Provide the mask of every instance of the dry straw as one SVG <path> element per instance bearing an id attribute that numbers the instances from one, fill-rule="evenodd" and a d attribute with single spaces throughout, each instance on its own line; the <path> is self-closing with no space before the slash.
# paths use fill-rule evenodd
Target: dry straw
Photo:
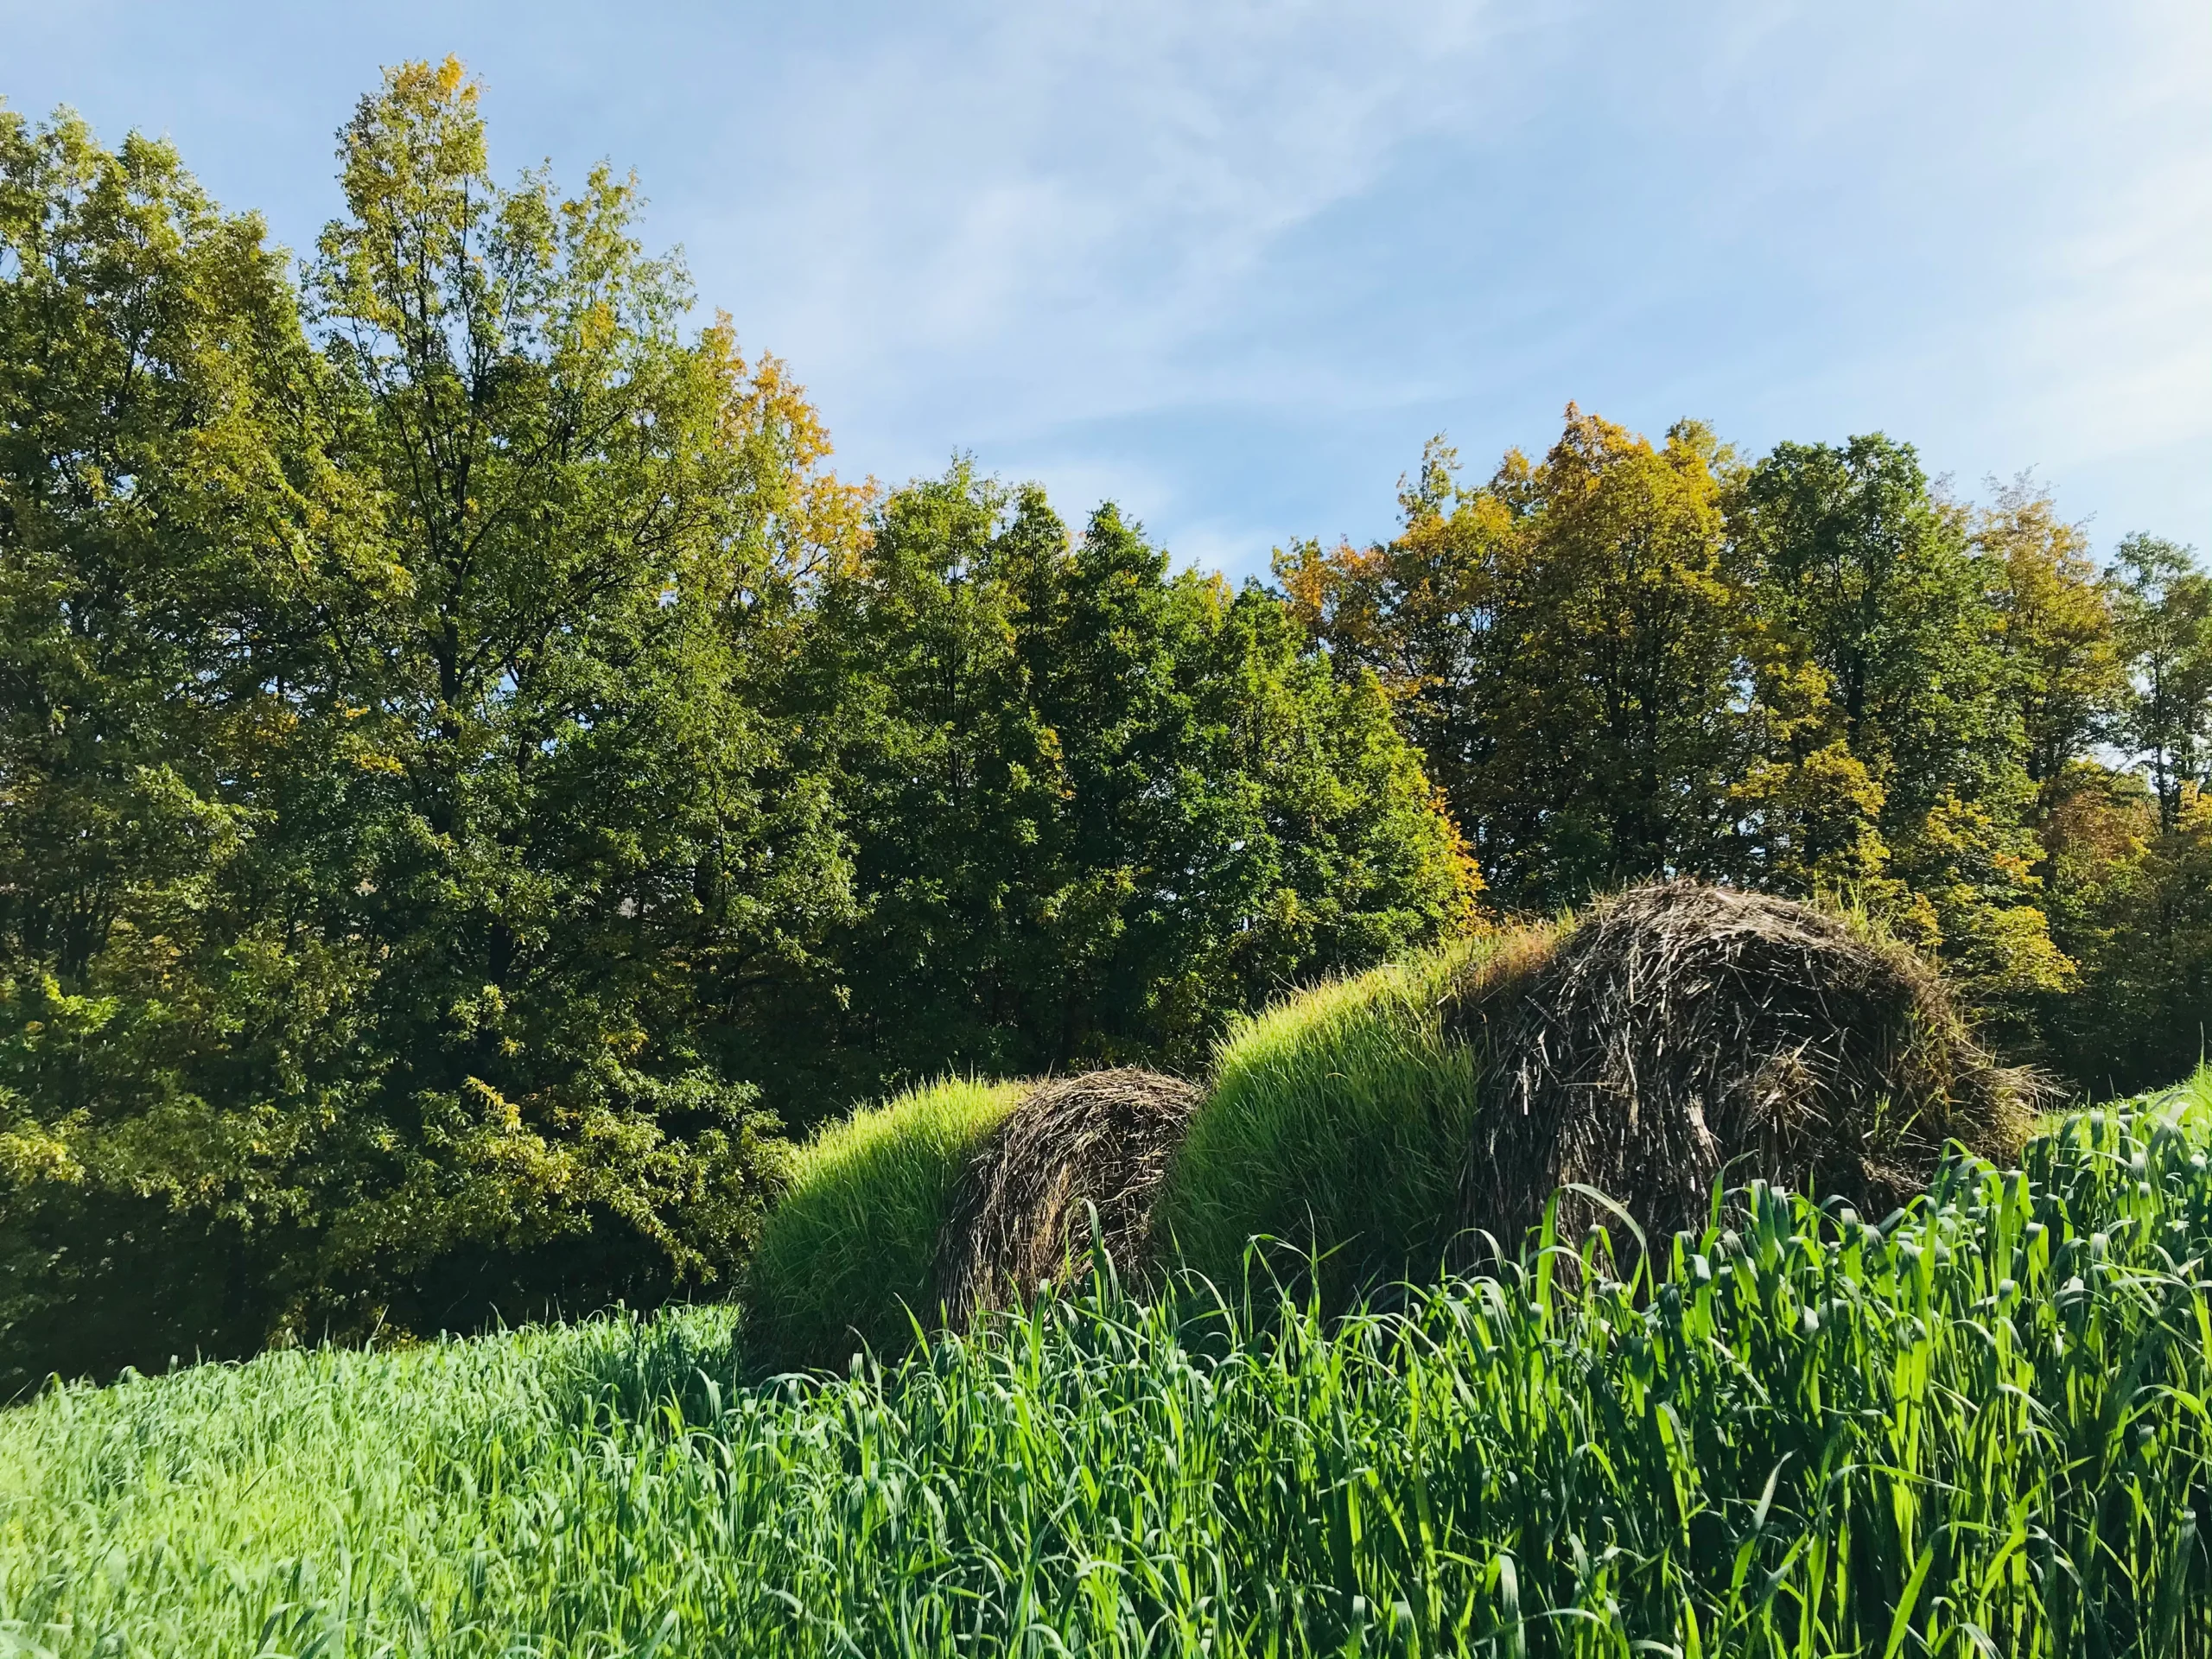
<path id="1" fill-rule="evenodd" d="M 1579 1182 L 1612 1196 L 1655 1240 L 1704 1221 L 1717 1178 L 1738 1186 L 1758 1178 L 1814 1196 L 1840 1195 L 1872 1215 L 1885 1215 L 1924 1187 L 1951 1140 L 2002 1162 L 2016 1156 L 2030 1122 L 2034 1086 L 2026 1074 L 1999 1069 L 1974 1040 L 1953 997 L 1934 971 L 1909 950 L 1806 904 L 1685 880 L 1632 890 L 1599 905 L 1567 931 L 1535 934 L 1532 949 L 1496 957 L 1453 998 L 1447 1021 L 1483 1052 L 1486 1081 L 1462 1189 L 1464 1221 L 1511 1249 L 1559 1186 Z M 1561 1198 L 1568 1238 L 1607 1217 L 1600 1205 L 1572 1192 Z"/>
<path id="2" fill-rule="evenodd" d="M 1182 1079 L 1137 1068 L 1118 1068 L 1047 1081 L 1038 1085 L 995 1131 L 961 1176 L 938 1237 L 935 1280 L 948 1322 L 958 1329 L 979 1313 L 1024 1300 L 1089 1258 L 1094 1206 L 1100 1241 L 1117 1273 L 1129 1276 L 1146 1266 L 1152 1200 L 1201 1094 Z"/>

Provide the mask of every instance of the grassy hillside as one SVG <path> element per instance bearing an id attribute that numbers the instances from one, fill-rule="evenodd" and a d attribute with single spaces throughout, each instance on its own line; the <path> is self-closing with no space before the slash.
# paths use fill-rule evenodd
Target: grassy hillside
<path id="1" fill-rule="evenodd" d="M 1324 1325 L 1306 1311 L 1052 1302 L 998 1332 L 837 1382 L 757 1394 L 735 1386 L 727 1314 L 609 1322 L 387 1353 L 296 1352 L 97 1390 L 65 1389 L 0 1417 L 0 1648 L 59 1655 L 1374 1653 L 1803 1654 L 2203 1653 L 2212 1649 L 2212 1578 L 2202 1539 L 2212 1490 L 2212 1317 L 2202 1265 L 2212 1254 L 2211 1078 L 2155 1103 L 2071 1119 L 2031 1148 L 2023 1173 L 1968 1168 L 1885 1228 L 1766 1196 L 1742 1228 L 1680 1241 L 1646 1298 L 1609 1281 L 1595 1241 L 1578 1242 L 1581 1272 L 1541 1255 L 1501 1281 L 1445 1285 L 1398 1311 Z"/>

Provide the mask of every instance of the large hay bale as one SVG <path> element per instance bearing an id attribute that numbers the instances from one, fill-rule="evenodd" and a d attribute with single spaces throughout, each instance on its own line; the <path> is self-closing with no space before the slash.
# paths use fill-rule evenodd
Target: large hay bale
<path id="1" fill-rule="evenodd" d="M 1357 975 L 1300 988 L 1230 1021 L 1216 1046 L 1205 1096 L 1154 1203 L 1157 1246 L 1225 1294 L 1281 1287 L 1316 1294 L 1332 1312 L 1379 1287 L 1431 1276 L 1447 1261 L 1458 1228 L 1458 1195 L 1478 1085 L 1472 1052 L 1442 1030 L 1443 1002 L 1509 935 L 1464 939 Z"/>
<path id="2" fill-rule="evenodd" d="M 1484 1084 L 1463 1185 L 1463 1218 L 1510 1250 L 1561 1185 L 1584 1183 L 1618 1200 L 1656 1243 L 1705 1219 L 1716 1178 L 1738 1186 L 1757 1177 L 1819 1198 L 1840 1194 L 1868 1214 L 1885 1215 L 1926 1186 L 1949 1140 L 2000 1160 L 2016 1155 L 2028 1125 L 2031 1086 L 2024 1074 L 1999 1070 L 1973 1039 L 1953 996 L 1934 970 L 1910 950 L 1803 903 L 1684 880 L 1635 889 L 1599 905 L 1579 922 L 1460 988 L 1447 1019 L 1484 1057 Z M 1561 1197 L 1564 1237 L 1610 1218 L 1599 1205 L 1572 1193 Z"/>
<path id="3" fill-rule="evenodd" d="M 1090 1210 L 1096 1208 L 1100 1241 L 1117 1272 L 1130 1276 L 1147 1265 L 1151 1202 L 1201 1093 L 1187 1081 L 1139 1068 L 1117 1068 L 1056 1079 L 1037 1085 L 997 1128 L 965 1168 L 938 1236 L 935 1283 L 946 1318 L 957 1328 L 982 1312 L 1027 1296 L 1089 1256 L 1092 1243 Z"/>

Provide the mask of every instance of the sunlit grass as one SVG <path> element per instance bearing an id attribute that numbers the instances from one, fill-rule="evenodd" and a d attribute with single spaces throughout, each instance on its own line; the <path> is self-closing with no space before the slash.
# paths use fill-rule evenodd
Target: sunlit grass
<path id="1" fill-rule="evenodd" d="M 1108 1287 L 846 1381 L 763 1392 L 739 1387 L 725 1313 L 594 1324 L 379 1354 L 297 1351 L 104 1389 L 66 1389 L 0 1416 L 0 1649 L 63 1655 L 1170 1654 L 2183 1655 L 2212 1652 L 2212 1573 L 2203 1542 L 2212 1490 L 2212 1315 L 2204 1268 L 2212 1252 L 2211 1078 L 2155 1101 L 2070 1117 L 2030 1149 L 2022 1172 L 1954 1168 L 1925 1201 L 1882 1225 L 1755 1190 L 1733 1223 L 1662 1249 L 1656 1287 L 1612 1283 L 1599 1240 L 1571 1241 L 1577 1272 L 1540 1253 L 1504 1275 L 1409 1293 L 1398 1311 L 1328 1321 L 1310 1305 L 1131 1304 Z"/>
<path id="2" fill-rule="evenodd" d="M 1461 940 L 1407 961 L 1295 992 L 1232 1024 L 1217 1045 L 1200 1103 L 1158 1198 L 1154 1233 L 1180 1265 L 1224 1287 L 1242 1279 L 1251 1239 L 1271 1240 L 1261 1274 L 1318 1278 L 1328 1306 L 1339 1309 L 1363 1289 L 1437 1276 L 1459 1224 L 1459 1183 L 1479 1090 L 1477 1056 L 1444 1031 L 1443 1003 L 1452 988 L 1508 959 L 1523 967 L 1557 932 L 1539 928 Z M 930 1259 L 959 1167 L 1017 1101 L 1022 1087 L 949 1080 L 923 1087 L 826 1129 L 797 1155 L 786 1197 L 770 1217 L 751 1287 L 752 1336 L 770 1363 L 842 1370 L 861 1341 L 884 1358 L 902 1351 L 938 1307 Z"/>
<path id="3" fill-rule="evenodd" d="M 1435 1275 L 1454 1226 L 1459 1168 L 1465 1160 L 1478 1083 L 1473 1054 L 1443 1032 L 1441 1002 L 1481 944 L 1462 942 L 1434 953 L 1306 990 L 1235 1022 L 1218 1047 L 1208 1092 L 1162 1186 L 1155 1226 L 1185 1264 L 1224 1286 L 1238 1280 L 1248 1242 L 1257 1236 L 1281 1241 L 1287 1252 L 1321 1256 L 1320 1277 L 1332 1305 L 1359 1284 Z"/>
<path id="4" fill-rule="evenodd" d="M 911 1340 L 912 1323 L 935 1309 L 931 1264 L 936 1237 L 953 1185 L 969 1157 L 1019 1100 L 1025 1085 L 950 1078 L 924 1085 L 827 1127 L 793 1154 L 787 1197 L 772 1211 L 748 1273 L 747 1294 L 764 1363 L 843 1367 L 848 1356 L 864 1345 L 880 1353 L 896 1353 Z"/>

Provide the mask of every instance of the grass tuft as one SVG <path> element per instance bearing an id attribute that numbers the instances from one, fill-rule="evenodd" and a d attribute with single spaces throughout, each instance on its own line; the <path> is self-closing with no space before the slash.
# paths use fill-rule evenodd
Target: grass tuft
<path id="1" fill-rule="evenodd" d="M 863 1346 L 880 1355 L 902 1352 L 911 1339 L 911 1317 L 934 1313 L 933 1262 L 938 1230 L 966 1164 L 1032 1085 L 948 1078 L 921 1086 L 825 1128 L 791 1155 L 786 1195 L 770 1214 L 747 1279 L 747 1348 L 759 1365 L 844 1370 L 851 1356 Z"/>
<path id="2" fill-rule="evenodd" d="M 1470 941 L 1296 994 L 1234 1024 L 1217 1049 L 1210 1090 L 1161 1187 L 1153 1229 L 1185 1265 L 1224 1287 L 1239 1281 L 1248 1242 L 1257 1236 L 1280 1241 L 1285 1265 L 1317 1258 L 1325 1301 L 1340 1307 L 1361 1287 L 1406 1278 L 1433 1278 L 1451 1243 L 1478 1080 L 1474 1053 L 1445 1033 L 1441 1007 L 1450 990 L 1510 936 Z"/>

